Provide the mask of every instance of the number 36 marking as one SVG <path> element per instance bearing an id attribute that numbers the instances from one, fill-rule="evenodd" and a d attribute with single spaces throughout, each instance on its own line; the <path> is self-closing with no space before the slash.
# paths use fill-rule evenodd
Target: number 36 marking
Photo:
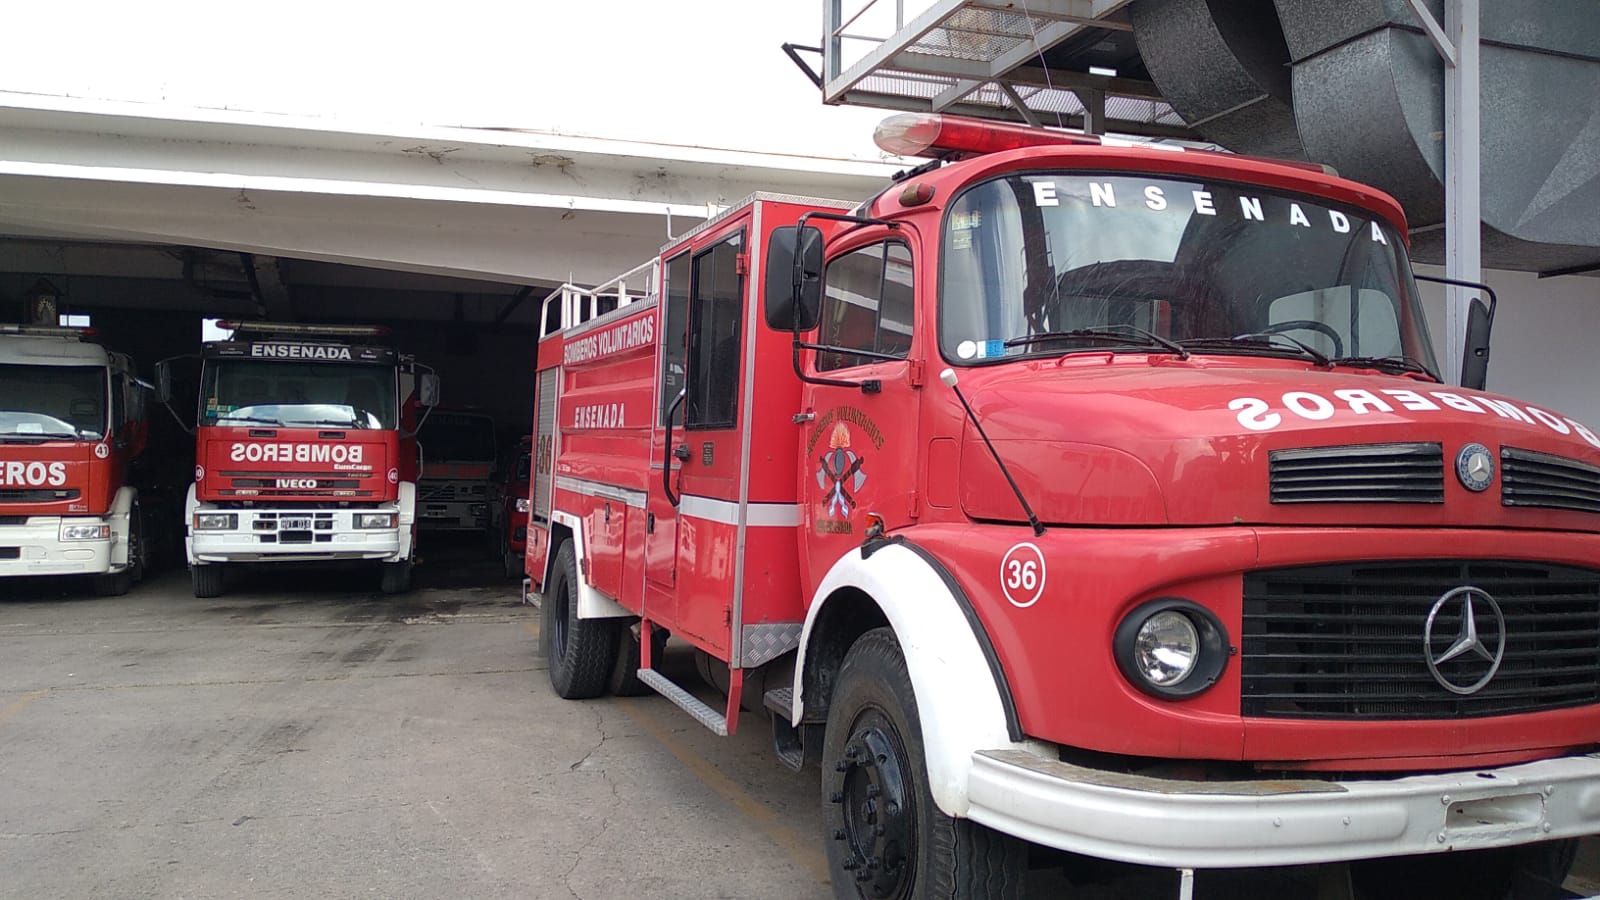
<path id="1" fill-rule="evenodd" d="M 1013 546 L 1004 557 L 1000 565 L 1001 586 L 1006 597 L 1015 607 L 1026 608 L 1037 602 L 1042 595 L 1046 578 L 1046 565 L 1041 552 L 1037 546 L 1030 542 L 1022 542 Z"/>

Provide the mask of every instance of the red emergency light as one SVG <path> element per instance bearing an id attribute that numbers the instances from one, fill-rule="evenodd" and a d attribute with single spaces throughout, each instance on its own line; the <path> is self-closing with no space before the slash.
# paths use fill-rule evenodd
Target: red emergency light
<path id="1" fill-rule="evenodd" d="M 1102 143 L 1098 136 L 1067 133 L 1020 125 L 938 114 L 908 113 L 890 116 L 875 128 L 874 139 L 879 148 L 891 154 L 942 159 L 950 157 L 979 155 L 1032 146 L 1057 145 L 1098 145 Z"/>

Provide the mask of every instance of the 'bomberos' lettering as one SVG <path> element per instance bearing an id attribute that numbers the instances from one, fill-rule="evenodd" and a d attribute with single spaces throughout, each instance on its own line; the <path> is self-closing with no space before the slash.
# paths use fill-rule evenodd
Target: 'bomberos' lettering
<path id="1" fill-rule="evenodd" d="M 293 443 L 240 443 L 232 444 L 229 459 L 234 462 L 287 462 L 310 463 L 361 463 L 363 458 L 363 445 Z"/>
<path id="2" fill-rule="evenodd" d="M 62 462 L 33 462 L 7 461 L 0 465 L 0 487 L 60 487 L 66 484 L 66 464 Z"/>
<path id="3" fill-rule="evenodd" d="M 1289 417 L 1312 421 L 1325 421 L 1337 415 L 1361 415 L 1392 412 L 1433 413 L 1449 410 L 1513 421 L 1528 426 L 1543 427 L 1563 436 L 1576 435 L 1594 447 L 1600 448 L 1600 435 L 1579 422 L 1542 409 L 1482 395 L 1439 390 L 1384 389 L 1375 391 L 1363 389 L 1339 389 L 1321 393 L 1306 391 L 1289 391 L 1276 398 L 1276 403 L 1260 397 L 1237 397 L 1227 404 L 1241 426 L 1252 431 L 1267 431 L 1277 428 Z"/>

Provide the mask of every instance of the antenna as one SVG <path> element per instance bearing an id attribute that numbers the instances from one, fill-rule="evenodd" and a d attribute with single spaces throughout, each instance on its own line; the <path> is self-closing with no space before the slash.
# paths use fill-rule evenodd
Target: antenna
<path id="1" fill-rule="evenodd" d="M 953 391 L 963 407 L 969 420 L 975 427 L 991 455 L 995 460 L 1026 515 L 1036 537 L 1044 535 L 1045 529 L 1037 518 L 1011 474 L 984 430 L 975 413 L 957 386 L 957 377 L 952 368 L 944 368 L 939 375 L 940 380 Z"/>

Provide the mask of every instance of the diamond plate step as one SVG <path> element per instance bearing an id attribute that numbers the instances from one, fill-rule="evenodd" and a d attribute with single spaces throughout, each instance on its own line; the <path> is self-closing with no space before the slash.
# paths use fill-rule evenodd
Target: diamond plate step
<path id="1" fill-rule="evenodd" d="M 768 690 L 763 696 L 763 702 L 766 708 L 786 722 L 791 722 L 793 701 L 793 687 L 789 686 Z"/>
<path id="2" fill-rule="evenodd" d="M 694 696 L 689 692 L 653 669 L 640 668 L 637 673 L 639 680 L 653 689 L 682 709 L 718 736 L 728 737 L 727 721 L 725 716 Z"/>

